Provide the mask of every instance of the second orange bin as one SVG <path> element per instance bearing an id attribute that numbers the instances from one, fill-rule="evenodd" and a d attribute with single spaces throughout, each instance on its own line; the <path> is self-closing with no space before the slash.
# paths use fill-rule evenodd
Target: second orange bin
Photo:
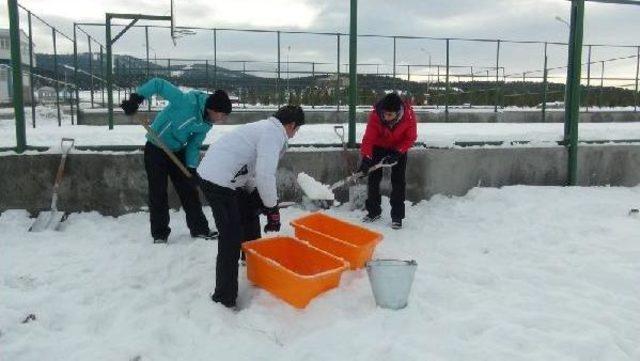
<path id="1" fill-rule="evenodd" d="M 382 238 L 381 234 L 360 226 L 343 221 L 320 212 L 318 212 L 293 220 L 291 223 L 295 230 L 295 237 L 307 241 L 312 245 L 341 258 L 349 262 L 351 269 L 356 269 L 364 267 L 366 261 L 370 259 L 376 245 Z"/>
<path id="2" fill-rule="evenodd" d="M 343 260 L 314 247 L 305 242 L 289 237 L 271 237 L 243 243 L 242 248 L 246 255 L 248 279 L 253 283 L 265 289 L 290 304 L 298 308 L 304 308 L 314 297 L 323 292 L 339 285 L 341 274 L 348 267 Z"/>

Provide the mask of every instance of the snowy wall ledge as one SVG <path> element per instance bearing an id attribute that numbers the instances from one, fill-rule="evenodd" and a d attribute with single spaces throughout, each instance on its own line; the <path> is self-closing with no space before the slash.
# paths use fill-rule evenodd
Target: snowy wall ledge
<path id="1" fill-rule="evenodd" d="M 461 196 L 474 187 L 496 187 L 519 184 L 530 185 L 565 185 L 567 176 L 567 150 L 562 147 L 532 147 L 492 148 L 486 147 L 455 149 L 414 149 L 410 150 L 407 174 L 407 198 L 414 202 L 428 199 L 435 194 Z M 73 153 L 69 155 L 64 179 L 60 189 L 59 208 L 69 212 L 96 211 L 106 215 L 119 215 L 146 207 L 147 185 L 142 153 Z M 60 154 L 41 154 L 7 155 L 0 157 L 0 212 L 9 209 L 28 209 L 31 213 L 48 207 L 51 199 L 52 184 L 59 161 Z M 579 184 L 585 186 L 634 186 L 640 184 L 640 145 L 609 145 L 583 146 L 579 149 Z M 309 151 L 299 150 L 287 153 L 281 162 L 278 177 L 279 192 L 283 200 L 299 200 L 301 196 L 295 180 L 299 172 L 304 172 L 325 183 L 334 182 L 349 174 L 357 165 L 358 151 L 326 150 L 313 149 Z M 336 193 L 338 200 L 347 200 L 347 190 Z M 172 206 L 178 205 L 176 196 L 171 190 L 170 199 Z M 388 176 L 381 186 L 388 191 Z"/>

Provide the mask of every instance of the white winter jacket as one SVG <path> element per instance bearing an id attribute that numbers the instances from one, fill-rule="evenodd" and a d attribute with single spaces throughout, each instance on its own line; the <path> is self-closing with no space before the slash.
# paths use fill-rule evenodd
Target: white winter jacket
<path id="1" fill-rule="evenodd" d="M 275 207 L 277 203 L 276 173 L 279 160 L 286 150 L 288 137 L 282 124 L 275 116 L 270 118 L 242 125 L 226 134 L 210 145 L 197 170 L 201 178 L 220 186 L 232 189 L 244 188 L 251 192 L 256 186 L 263 203 L 267 207 Z"/>

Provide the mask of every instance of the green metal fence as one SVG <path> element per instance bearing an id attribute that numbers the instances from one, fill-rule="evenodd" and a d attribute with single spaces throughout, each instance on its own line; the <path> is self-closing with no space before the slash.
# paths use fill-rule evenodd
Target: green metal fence
<path id="1" fill-rule="evenodd" d="M 153 76 L 164 77 L 180 86 L 209 90 L 224 88 L 237 98 L 241 107 L 276 106 L 285 103 L 294 103 L 346 112 L 346 105 L 370 105 L 386 91 L 396 90 L 425 108 L 442 108 L 446 116 L 456 108 L 489 108 L 496 112 L 508 107 L 538 108 L 544 121 L 550 104 L 559 107 L 568 99 L 574 107 L 594 108 L 628 106 L 637 112 L 639 107 L 640 46 L 620 44 L 583 44 L 575 32 L 582 24 L 584 0 L 567 1 L 572 18 L 569 34 L 571 46 L 564 42 L 450 37 L 409 36 L 393 34 L 358 34 L 357 38 L 345 33 L 197 27 L 179 27 L 181 31 L 192 34 L 181 39 L 175 49 L 170 43 L 168 25 L 123 23 L 108 14 L 105 23 L 75 23 L 63 31 L 13 0 L 8 1 L 13 44 L 26 44 L 22 52 L 21 71 L 14 73 L 12 84 L 21 88 L 20 82 L 27 84 L 28 92 L 15 92 L 14 103 L 19 103 L 22 96 L 33 128 L 42 119 L 52 118 L 60 126 L 66 123 L 73 124 L 88 110 L 108 108 L 109 120 L 104 123 L 113 128 L 112 104 L 117 104 L 131 93 L 138 84 Z M 24 107 L 16 110 L 16 145 L 19 152 L 27 148 L 24 126 Z M 566 122 L 565 143 L 577 137 L 576 122 Z M 349 84 L 356 82 L 358 91 L 348 94 Z M 125 46 L 112 40 L 121 37 L 129 40 Z M 618 0 L 591 0 L 615 3 L 638 3 Z M 564 94 L 582 92 L 582 97 L 569 98 Z M 355 38 L 361 61 L 355 61 Z M 8 63 L 0 66 L 13 70 L 19 68 Z M 168 17 L 151 17 L 145 19 L 164 20 Z M 355 18 L 354 12 L 351 19 L 355 35 Z M 156 104 L 148 102 L 147 110 Z"/>

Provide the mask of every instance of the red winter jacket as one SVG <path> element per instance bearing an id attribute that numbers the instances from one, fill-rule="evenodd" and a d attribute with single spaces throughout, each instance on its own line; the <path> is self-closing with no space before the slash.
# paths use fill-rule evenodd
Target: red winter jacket
<path id="1" fill-rule="evenodd" d="M 400 121 L 392 128 L 385 125 L 381 119 L 381 111 L 376 103 L 376 105 L 369 115 L 368 122 L 361 146 L 360 151 L 363 157 L 373 157 L 373 149 L 375 146 L 387 149 L 392 149 L 404 154 L 412 147 L 417 138 L 417 133 L 416 116 L 410 104 L 407 101 L 403 102 L 404 112 Z"/>

